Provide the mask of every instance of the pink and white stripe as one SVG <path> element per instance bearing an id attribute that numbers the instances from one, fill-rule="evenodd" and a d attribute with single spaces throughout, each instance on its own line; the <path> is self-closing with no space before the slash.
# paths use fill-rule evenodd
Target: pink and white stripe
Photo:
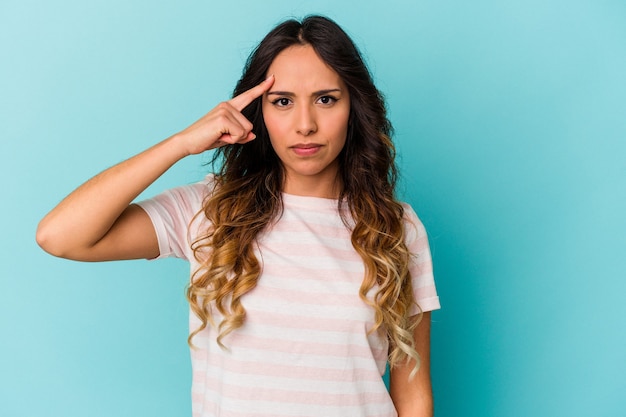
<path id="1" fill-rule="evenodd" d="M 385 368 L 388 343 L 379 333 L 367 334 L 373 323 L 373 311 L 358 295 L 364 272 L 363 262 L 350 244 L 350 234 L 338 214 L 336 200 L 288 195 L 283 195 L 284 213 L 278 222 L 260 237 L 257 255 L 262 262 L 263 272 L 257 286 L 242 299 L 248 315 L 244 326 L 223 339 L 229 350 L 222 350 L 215 341 L 216 331 L 210 328 L 199 334 L 193 341 L 197 348 L 191 350 L 193 374 L 192 405 L 194 417 L 271 417 L 345 416 L 394 417 L 396 412 L 381 377 Z M 175 256 L 189 260 L 192 272 L 198 267 L 189 244 L 207 226 L 201 218 L 192 221 L 208 191 L 211 179 L 210 175 L 204 182 L 177 188 L 140 203 L 152 219 L 159 241 L 160 257 Z M 431 258 L 425 229 L 411 208 L 406 204 L 407 245 L 414 255 L 411 271 L 416 302 L 424 312 L 440 308 L 433 277 Z M 200 321 L 190 313 L 190 328 L 195 329 Z"/>

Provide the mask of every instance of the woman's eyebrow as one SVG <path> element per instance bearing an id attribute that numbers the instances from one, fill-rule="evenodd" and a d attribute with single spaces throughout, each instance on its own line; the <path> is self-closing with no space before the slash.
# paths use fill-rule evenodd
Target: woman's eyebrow
<path id="1" fill-rule="evenodd" d="M 326 94 L 334 92 L 341 92 L 342 90 L 338 88 L 334 88 L 332 89 L 327 89 L 316 91 L 311 94 L 311 96 L 317 96 Z M 295 93 L 287 91 L 270 91 L 266 93 L 268 94 L 266 95 L 272 95 L 291 96 L 295 96 Z"/>

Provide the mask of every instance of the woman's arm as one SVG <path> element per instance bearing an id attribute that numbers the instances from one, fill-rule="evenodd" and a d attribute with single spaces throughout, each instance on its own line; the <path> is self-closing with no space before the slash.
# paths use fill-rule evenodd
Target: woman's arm
<path id="1" fill-rule="evenodd" d="M 48 252 L 56 256 L 77 260 L 92 261 L 156 257 L 159 253 L 156 237 L 150 219 L 139 206 L 128 206 L 138 195 L 176 162 L 185 156 L 186 152 L 179 137 L 174 136 L 151 148 L 99 174 L 82 185 L 65 198 L 62 202 L 43 218 L 39 225 L 36 238 L 39 245 Z"/>
<path id="2" fill-rule="evenodd" d="M 259 85 L 226 102 L 220 104 L 188 128 L 143 152 L 101 173 L 80 186 L 43 218 L 38 227 L 36 239 L 42 248 L 53 255 L 75 260 L 96 261 L 155 257 L 159 254 L 157 238 L 149 217 L 140 207 L 130 203 L 160 176 L 178 161 L 188 155 L 195 154 L 227 144 L 244 143 L 253 140 L 252 124 L 239 112 L 271 87 L 273 80 L 272 76 Z"/>
<path id="3" fill-rule="evenodd" d="M 414 361 L 393 368 L 390 373 L 390 394 L 398 413 L 398 417 L 433 417 L 433 400 L 430 373 L 430 333 L 431 313 L 427 312 L 423 314 L 422 319 L 414 331 L 415 347 L 421 359 L 421 364 L 419 369 L 413 380 L 409 381 L 408 378 L 414 366 Z"/>

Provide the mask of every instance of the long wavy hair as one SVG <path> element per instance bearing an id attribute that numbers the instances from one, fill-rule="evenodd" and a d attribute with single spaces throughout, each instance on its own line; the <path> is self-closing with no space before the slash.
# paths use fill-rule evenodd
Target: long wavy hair
<path id="1" fill-rule="evenodd" d="M 421 313 L 415 316 L 409 314 L 414 300 L 408 264 L 411 256 L 406 246 L 402 205 L 394 198 L 397 175 L 394 146 L 390 138 L 392 127 L 386 116 L 384 99 L 373 83 L 372 78 L 357 48 L 347 34 L 333 20 L 320 16 L 308 16 L 301 21 L 287 20 L 270 31 L 248 58 L 241 78 L 236 85 L 233 96 L 238 95 L 263 81 L 272 62 L 280 52 L 293 45 L 310 45 L 324 62 L 337 72 L 348 88 L 351 104 L 346 144 L 339 155 L 339 179 L 342 186 L 338 200 L 338 209 L 346 226 L 351 228 L 351 244 L 364 261 L 365 275 L 359 292 L 360 298 L 375 310 L 375 323 L 370 332 L 385 334 L 390 344 L 388 360 L 392 367 L 411 359 L 415 360 L 414 375 L 420 365 L 412 332 L 421 318 Z M 190 334 L 189 341 L 210 324 L 215 327 L 213 308 L 223 316 L 219 324 L 217 341 L 221 347 L 225 336 L 243 325 L 246 313 L 243 303 L 246 294 L 256 286 L 262 267 L 254 252 L 257 236 L 281 216 L 282 210 L 281 194 L 285 172 L 280 160 L 271 145 L 262 112 L 261 98 L 257 98 L 241 112 L 252 123 L 256 139 L 244 145 L 237 144 L 218 148 L 213 157 L 215 173 L 214 188 L 199 214 L 206 216 L 211 226 L 207 233 L 192 244 L 195 256 L 202 266 L 193 276 L 187 291 L 187 298 L 193 311 L 201 321 L 201 326 Z M 375 296 L 366 296 L 373 288 Z"/>

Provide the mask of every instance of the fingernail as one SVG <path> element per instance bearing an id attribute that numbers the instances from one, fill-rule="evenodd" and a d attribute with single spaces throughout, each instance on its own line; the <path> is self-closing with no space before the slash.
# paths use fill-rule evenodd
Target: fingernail
<path id="1" fill-rule="evenodd" d="M 265 81 L 268 81 L 275 76 L 273 74 L 272 75 L 271 73 L 266 79 Z"/>

